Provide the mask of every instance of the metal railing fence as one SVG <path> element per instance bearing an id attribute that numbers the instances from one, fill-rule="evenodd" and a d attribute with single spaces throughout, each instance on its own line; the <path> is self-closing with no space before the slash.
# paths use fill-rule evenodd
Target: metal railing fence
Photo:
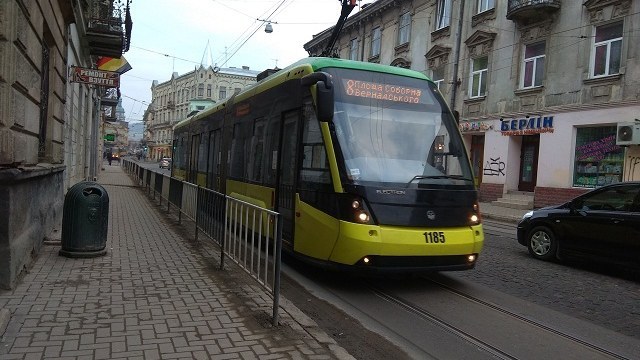
<path id="1" fill-rule="evenodd" d="M 182 214 L 194 222 L 196 241 L 200 232 L 208 236 L 220 249 L 220 269 L 224 269 L 224 261 L 227 256 L 273 296 L 273 314 L 272 321 L 274 326 L 278 324 L 278 316 L 280 289 L 282 238 L 282 216 L 278 213 L 194 184 L 179 180 L 155 171 L 142 167 L 139 163 L 123 158 L 122 165 L 126 172 L 155 200 L 157 195 L 161 206 L 164 200 L 167 204 L 167 211 L 170 212 L 172 206 L 178 210 L 178 219 L 181 224 Z"/>

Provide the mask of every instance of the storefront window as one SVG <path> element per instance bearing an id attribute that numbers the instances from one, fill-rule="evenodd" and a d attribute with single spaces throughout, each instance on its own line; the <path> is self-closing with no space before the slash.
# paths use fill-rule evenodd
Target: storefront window
<path id="1" fill-rule="evenodd" d="M 622 181 L 622 170 L 624 159 L 623 148 L 616 145 L 616 126 L 606 126 L 608 127 L 586 128 L 577 128 L 573 186 L 580 187 L 595 187 Z"/>

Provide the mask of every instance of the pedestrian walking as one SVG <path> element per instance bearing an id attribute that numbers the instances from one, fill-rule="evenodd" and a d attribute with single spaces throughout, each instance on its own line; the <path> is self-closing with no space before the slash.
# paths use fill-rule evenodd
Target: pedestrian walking
<path id="1" fill-rule="evenodd" d="M 107 157 L 108 163 L 110 166 L 112 163 L 113 157 L 112 153 L 108 152 L 110 153 L 107 153 Z"/>

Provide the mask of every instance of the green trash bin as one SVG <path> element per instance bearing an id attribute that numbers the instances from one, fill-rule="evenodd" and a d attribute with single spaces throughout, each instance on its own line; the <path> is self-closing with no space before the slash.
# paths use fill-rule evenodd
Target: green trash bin
<path id="1" fill-rule="evenodd" d="M 85 181 L 76 184 L 69 189 L 64 201 L 61 246 L 59 255 L 76 258 L 84 258 L 102 256 L 106 254 L 106 245 L 108 226 L 109 199 L 106 190 L 95 182 Z"/>

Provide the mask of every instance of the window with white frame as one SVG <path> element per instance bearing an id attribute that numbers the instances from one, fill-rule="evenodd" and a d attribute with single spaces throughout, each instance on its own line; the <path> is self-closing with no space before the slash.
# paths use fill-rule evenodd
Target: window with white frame
<path id="1" fill-rule="evenodd" d="M 481 13 L 488 10 L 493 9 L 495 6 L 495 0 L 478 0 L 478 9 L 477 13 Z"/>
<path id="2" fill-rule="evenodd" d="M 542 81 L 544 74 L 545 48 L 545 42 L 527 45 L 524 47 L 524 59 L 521 77 L 521 88 L 530 88 L 540 86 L 542 86 Z"/>
<path id="3" fill-rule="evenodd" d="M 436 30 L 438 30 L 449 26 L 451 18 L 451 0 L 438 0 L 436 6 L 437 4 L 436 15 Z"/>
<path id="4" fill-rule="evenodd" d="M 434 82 L 439 90 L 442 90 L 442 85 L 444 82 L 444 66 L 442 66 L 432 70 L 432 73 L 431 78 Z"/>
<path id="5" fill-rule="evenodd" d="M 488 69 L 488 57 L 484 57 L 476 58 L 471 60 L 471 72 L 469 90 L 470 90 L 469 97 L 473 98 L 485 96 L 486 90 L 486 80 Z"/>
<path id="6" fill-rule="evenodd" d="M 411 13 L 407 12 L 400 16 L 399 24 L 398 41 L 398 46 L 409 42 L 410 38 Z"/>
<path id="7" fill-rule="evenodd" d="M 594 41 L 592 46 L 591 73 L 593 77 L 606 76 L 619 73 L 621 61 L 622 43 L 623 25 L 622 21 L 617 23 L 609 24 L 596 27 Z"/>
<path id="8" fill-rule="evenodd" d="M 381 31 L 380 27 L 377 27 L 372 30 L 371 41 L 371 55 L 372 57 L 377 56 L 380 54 L 381 48 Z"/>
<path id="9" fill-rule="evenodd" d="M 219 91 L 219 100 L 225 99 L 226 97 L 226 87 L 224 86 L 220 86 Z"/>
<path id="10" fill-rule="evenodd" d="M 358 60 L 358 56 L 359 42 L 357 38 L 356 39 L 352 39 L 350 43 L 350 52 L 349 59 L 352 60 Z"/>

